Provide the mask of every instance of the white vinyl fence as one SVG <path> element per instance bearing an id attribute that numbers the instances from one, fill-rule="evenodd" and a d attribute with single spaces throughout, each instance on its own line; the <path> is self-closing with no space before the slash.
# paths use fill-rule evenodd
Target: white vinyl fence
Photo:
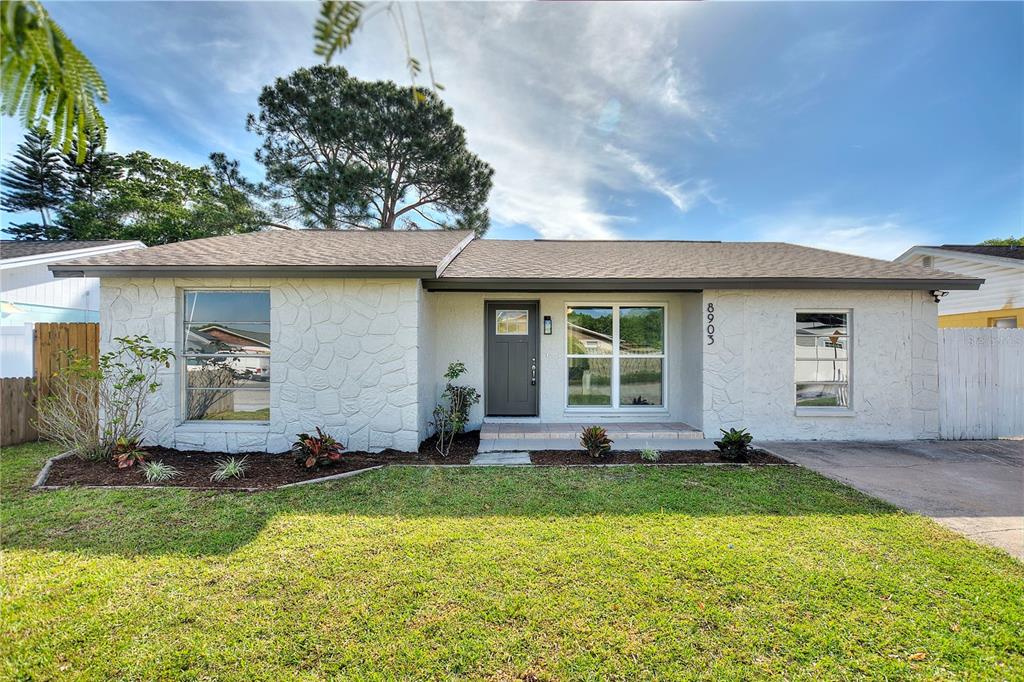
<path id="1" fill-rule="evenodd" d="M 977 328 L 973 329 L 940 329 L 938 354 L 940 421 L 940 434 L 943 439 L 982 439 L 1024 435 L 1024 329 Z"/>

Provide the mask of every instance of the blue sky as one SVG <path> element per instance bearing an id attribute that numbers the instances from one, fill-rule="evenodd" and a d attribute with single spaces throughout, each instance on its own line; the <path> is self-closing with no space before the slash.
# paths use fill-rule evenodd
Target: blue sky
<path id="1" fill-rule="evenodd" d="M 884 258 L 893 258 L 914 243 L 971 242 L 1024 232 L 1024 3 L 948 3 L 490 4 L 422 4 L 435 72 L 473 150 L 496 168 L 490 237 L 783 240 Z M 111 87 L 111 103 L 104 109 L 113 150 L 142 149 L 187 163 L 202 164 L 212 150 L 239 158 L 251 177 L 261 172 L 251 155 L 259 142 L 243 128 L 262 85 L 314 60 L 311 44 L 314 3 L 78 3 L 46 3 L 76 44 L 92 58 Z M 390 18 L 383 14 L 364 27 L 339 62 L 360 78 L 408 82 L 403 51 Z M 4 161 L 22 136 L 17 122 L 4 118 L 0 137 Z M 425 56 L 420 40 L 413 40 L 414 55 Z"/>

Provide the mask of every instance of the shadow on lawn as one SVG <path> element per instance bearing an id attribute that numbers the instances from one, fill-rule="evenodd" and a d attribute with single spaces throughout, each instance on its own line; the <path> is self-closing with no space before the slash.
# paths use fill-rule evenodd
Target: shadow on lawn
<path id="1" fill-rule="evenodd" d="M 514 517 L 537 518 L 675 514 L 691 516 L 888 515 L 896 509 L 804 469 L 793 467 L 729 468 L 693 467 L 549 468 L 485 468 L 391 467 L 345 480 L 278 491 L 251 493 L 199 492 L 180 490 L 122 490 L 74 489 L 30 492 L 26 489 L 35 471 L 17 472 L 25 485 L 14 487 L 12 479 L 4 475 L 3 547 L 12 548 L 127 555 L 164 554 L 195 556 L 229 553 L 251 542 L 274 517 L 311 515 L 391 517 L 396 519 Z"/>

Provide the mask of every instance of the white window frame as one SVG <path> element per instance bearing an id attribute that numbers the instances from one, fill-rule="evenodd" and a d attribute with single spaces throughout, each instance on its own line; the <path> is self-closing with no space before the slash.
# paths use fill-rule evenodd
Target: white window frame
<path id="1" fill-rule="evenodd" d="M 854 337 L 855 333 L 854 322 L 854 312 L 852 308 L 815 308 L 795 308 L 791 317 L 792 331 L 792 361 L 793 369 L 792 396 L 796 416 L 853 416 L 855 403 L 854 386 Z M 848 342 L 846 365 L 847 369 L 847 384 L 848 405 L 844 407 L 840 406 L 800 406 L 796 404 L 796 387 L 798 383 L 813 383 L 811 382 L 798 382 L 796 374 L 797 363 L 796 350 L 797 322 L 796 318 L 798 313 L 835 314 L 845 314 L 847 322 L 847 332 L 845 336 Z M 816 383 L 834 383 L 832 382 L 812 382 Z"/>
<path id="2" fill-rule="evenodd" d="M 272 297 L 272 291 L 267 287 L 258 287 L 191 286 L 178 288 L 176 324 L 176 340 L 180 369 L 177 373 L 178 387 L 177 423 L 182 426 L 198 427 L 203 429 L 237 431 L 253 428 L 264 429 L 270 424 L 270 420 L 188 420 L 187 403 L 187 392 L 188 380 L 187 375 L 188 359 L 192 357 L 202 357 L 204 354 L 187 354 L 185 348 L 185 332 L 186 300 L 187 294 L 195 292 L 223 292 L 228 293 L 265 292 Z M 273 344 L 271 341 L 271 354 L 268 358 L 272 357 Z M 268 385 L 268 399 L 271 389 Z"/>
<path id="3" fill-rule="evenodd" d="M 668 388 L 669 364 L 669 307 L 666 301 L 631 301 L 611 303 L 606 301 L 582 301 L 580 302 L 567 302 L 563 308 L 563 334 L 562 346 L 563 368 L 562 374 L 563 390 L 563 405 L 566 413 L 597 413 L 623 415 L 644 414 L 663 414 L 669 412 L 669 392 Z M 572 354 L 568 353 L 569 327 L 568 316 L 570 308 L 611 308 L 613 320 L 612 355 L 588 354 Z M 620 333 L 620 308 L 657 307 L 663 309 L 662 351 L 661 355 L 639 355 L 621 354 L 619 350 Z M 621 357 L 633 358 L 662 359 L 662 404 L 649 406 L 619 405 L 620 397 L 620 387 L 619 366 Z M 578 358 L 599 359 L 611 359 L 611 406 L 569 405 L 569 385 L 568 376 L 569 360 Z"/>

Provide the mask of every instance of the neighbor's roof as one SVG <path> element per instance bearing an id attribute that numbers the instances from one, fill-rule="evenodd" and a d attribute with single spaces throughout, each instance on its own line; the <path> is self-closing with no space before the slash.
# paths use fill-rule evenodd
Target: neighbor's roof
<path id="1" fill-rule="evenodd" d="M 428 289 L 527 290 L 693 289 L 761 287 L 792 288 L 851 287 L 922 289 L 977 289 L 984 280 L 916 266 L 781 243 L 760 242 L 478 240 L 468 231 L 403 231 L 391 232 L 306 230 L 302 231 L 261 232 L 188 241 L 136 251 L 59 263 L 50 267 L 57 275 L 138 276 L 206 274 L 210 275 L 311 276 L 413 276 L 423 279 Z"/>
<path id="2" fill-rule="evenodd" d="M 607 281 L 615 286 L 632 281 L 672 281 L 675 289 L 690 283 L 696 288 L 707 288 L 715 285 L 742 286 L 755 282 L 760 286 L 777 284 L 782 288 L 801 285 L 828 286 L 860 283 L 904 288 L 933 287 L 977 288 L 983 281 L 948 272 L 778 242 L 600 241 L 521 241 L 475 240 L 452 262 L 435 288 L 453 288 L 457 279 L 468 285 L 471 280 L 504 280 L 512 289 L 525 282 L 544 280 Z"/>
<path id="3" fill-rule="evenodd" d="M 926 248 L 951 251 L 956 251 L 966 253 L 1019 260 L 1024 260 L 1024 247 L 1013 245 L 948 245 L 932 246 Z"/>
<path id="4" fill-rule="evenodd" d="M 0 260 L 10 260 L 38 256 L 47 256 L 88 249 L 105 249 L 111 247 L 126 247 L 131 246 L 140 247 L 144 246 L 141 242 L 129 240 L 34 240 L 30 241 L 10 240 L 0 240 Z"/>
<path id="5" fill-rule="evenodd" d="M 318 273 L 364 271 L 368 273 L 412 271 L 423 276 L 433 275 L 462 242 L 473 235 L 472 231 L 397 231 L 391 232 L 306 230 L 282 231 L 257 232 L 199 239 L 152 247 L 146 250 L 62 262 L 50 268 L 57 274 L 73 275 L 79 272 L 109 276 L 143 270 L 153 273 L 165 272 L 217 272 L 258 271 L 275 275 L 284 271 Z"/>

